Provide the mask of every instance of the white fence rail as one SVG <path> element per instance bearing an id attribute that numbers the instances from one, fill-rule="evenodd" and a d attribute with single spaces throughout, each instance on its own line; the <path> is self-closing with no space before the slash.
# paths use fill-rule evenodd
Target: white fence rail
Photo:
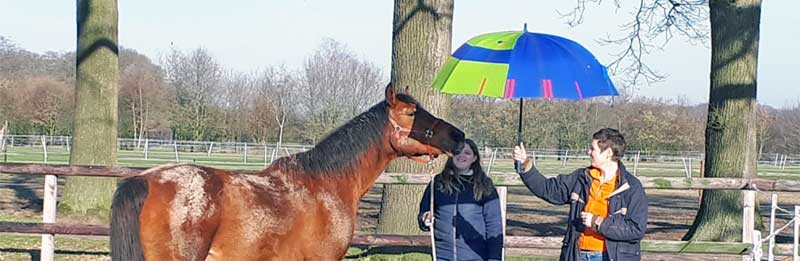
<path id="1" fill-rule="evenodd" d="M 119 153 L 118 158 L 119 162 L 135 162 L 156 164 L 175 161 L 223 165 L 243 165 L 255 168 L 267 165 L 276 158 L 310 149 L 314 145 L 304 144 L 292 144 L 192 141 L 136 139 L 118 139 Z M 5 143 L 5 148 L 0 148 L 0 162 L 21 162 L 32 163 L 53 161 L 54 162 L 68 162 L 71 137 L 65 136 L 6 135 L 4 139 L 0 140 L 0 144 Z M 704 153 L 695 151 L 627 151 L 625 160 L 629 164 L 628 168 L 635 174 L 641 171 L 682 173 L 687 176 L 700 173 L 701 167 L 700 163 L 704 158 Z M 800 155 L 791 155 L 772 153 L 763 153 L 758 160 L 759 168 L 771 174 L 800 174 Z M 583 164 L 589 160 L 584 150 L 565 150 L 535 149 L 530 152 L 537 160 L 550 162 L 553 167 L 567 167 L 569 163 Z M 511 148 L 485 147 L 481 149 L 485 167 L 490 170 L 495 169 L 498 162 L 506 163 L 511 160 Z M 654 164 L 662 164 L 653 168 Z"/>

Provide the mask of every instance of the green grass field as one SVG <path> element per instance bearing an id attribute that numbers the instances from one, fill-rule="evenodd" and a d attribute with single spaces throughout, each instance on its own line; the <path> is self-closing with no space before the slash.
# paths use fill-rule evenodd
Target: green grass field
<path id="1" fill-rule="evenodd" d="M 263 151 L 259 150 L 249 151 L 246 161 L 243 154 L 225 153 L 215 153 L 210 156 L 205 152 L 190 152 L 180 151 L 177 159 L 181 162 L 190 162 L 208 166 L 229 169 L 260 170 L 270 163 L 270 154 L 265 158 Z M 123 150 L 118 151 L 118 165 L 132 167 L 150 167 L 165 163 L 176 161 L 175 151 L 163 149 L 149 151 L 146 160 L 143 151 Z M 642 161 L 637 165 L 629 161 L 625 163 L 628 170 L 642 176 L 663 177 L 680 177 L 685 176 L 684 163 L 680 161 L 659 162 L 655 161 Z M 35 163 L 45 163 L 44 154 L 41 147 L 8 147 L 6 155 L 0 158 L 0 162 Z M 588 159 L 572 159 L 565 162 L 551 158 L 537 160 L 537 168 L 545 174 L 554 174 L 569 173 L 577 168 L 587 166 Z M 800 179 L 800 166 L 786 166 L 783 170 L 771 164 L 758 164 L 759 176 L 764 178 L 787 179 Z M 67 164 L 69 160 L 69 151 L 64 147 L 49 147 L 46 162 L 50 164 Z M 514 173 L 513 163 L 510 159 L 497 159 L 491 168 L 491 172 Z M 692 176 L 699 177 L 700 171 L 700 163 L 694 160 L 691 164 Z M 488 157 L 484 157 L 483 162 L 484 168 L 488 168 Z"/>

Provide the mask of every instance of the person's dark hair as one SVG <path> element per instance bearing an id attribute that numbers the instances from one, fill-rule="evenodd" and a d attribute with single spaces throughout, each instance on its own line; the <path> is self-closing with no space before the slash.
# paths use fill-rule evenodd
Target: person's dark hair
<path id="1" fill-rule="evenodd" d="M 485 196 L 491 195 L 495 190 L 495 188 L 492 181 L 484 171 L 481 165 L 481 160 L 477 145 L 472 139 L 466 139 L 465 144 L 469 146 L 477 159 L 471 164 L 470 168 L 473 172 L 472 177 L 468 178 L 460 177 L 454 164 L 453 157 L 449 157 L 444 168 L 437 178 L 438 189 L 446 193 L 451 194 L 455 191 L 461 191 L 466 182 L 472 181 L 475 200 L 480 200 Z"/>
<path id="2" fill-rule="evenodd" d="M 626 145 L 625 140 L 623 136 L 618 130 L 610 128 L 605 128 L 598 131 L 593 134 L 592 139 L 598 141 L 598 146 L 601 151 L 605 151 L 606 149 L 611 148 L 613 154 L 611 159 L 614 161 L 618 161 L 625 156 Z"/>

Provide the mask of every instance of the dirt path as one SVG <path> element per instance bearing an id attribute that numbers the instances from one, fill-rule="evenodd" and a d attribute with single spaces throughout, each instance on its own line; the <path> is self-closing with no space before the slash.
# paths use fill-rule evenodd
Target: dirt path
<path id="1" fill-rule="evenodd" d="M 517 236 L 563 236 L 565 232 L 565 223 L 569 205 L 557 206 L 551 205 L 533 196 L 526 188 L 513 187 L 508 190 L 507 221 L 507 234 Z M 692 224 L 699 206 L 698 191 L 656 190 L 646 190 L 649 201 L 649 207 L 648 230 L 644 238 L 658 240 L 680 240 Z M 372 188 L 362 201 L 359 209 L 360 223 L 360 230 L 364 232 L 374 232 L 379 211 L 382 189 L 376 186 Z M 780 208 L 793 209 L 793 205 L 800 204 L 800 193 L 779 193 Z M 763 223 L 768 226 L 769 205 L 769 193 L 759 193 L 759 199 L 761 206 L 760 213 L 764 216 Z M 786 231 L 775 239 L 780 243 L 791 243 L 791 231 Z M 780 216 L 775 226 L 779 227 L 787 222 L 791 218 L 787 216 Z"/>

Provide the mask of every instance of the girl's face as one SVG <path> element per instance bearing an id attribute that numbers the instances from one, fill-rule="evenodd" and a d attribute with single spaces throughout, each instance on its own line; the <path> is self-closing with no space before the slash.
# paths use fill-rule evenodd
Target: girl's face
<path id="1" fill-rule="evenodd" d="M 474 153 L 470 146 L 464 146 L 464 149 L 458 154 L 454 156 L 453 161 L 455 166 L 458 170 L 463 171 L 469 169 L 471 165 L 475 162 L 476 158 L 477 158 Z"/>

